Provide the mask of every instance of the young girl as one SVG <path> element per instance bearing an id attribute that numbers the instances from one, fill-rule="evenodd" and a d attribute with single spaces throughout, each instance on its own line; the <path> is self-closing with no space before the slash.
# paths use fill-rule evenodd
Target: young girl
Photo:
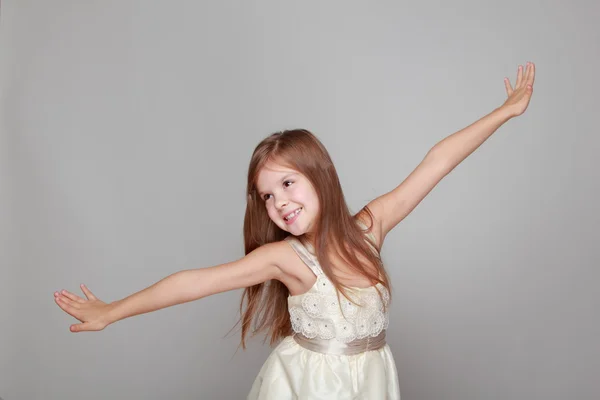
<path id="1" fill-rule="evenodd" d="M 385 340 L 390 299 L 390 283 L 380 257 L 380 251 L 387 234 L 415 208 L 437 183 L 478 147 L 505 122 L 525 112 L 532 94 L 535 72 L 533 63 L 527 63 L 526 71 L 519 65 L 515 88 L 505 78 L 505 85 L 508 97 L 504 104 L 478 121 L 446 138 L 433 147 L 414 171 L 395 189 L 373 200 L 356 215 L 352 215 L 347 207 L 336 171 L 327 151 L 315 136 L 305 130 L 286 131 L 269 136 L 256 147 L 249 166 L 247 189 L 247 205 L 244 223 L 245 256 L 239 260 L 208 268 L 180 271 L 127 298 L 107 304 L 96 298 L 86 286 L 80 285 L 86 299 L 64 290 L 54 293 L 56 303 L 65 311 L 82 322 L 69 327 L 72 332 L 97 331 L 124 318 L 199 299 L 217 293 L 245 287 L 241 305 L 242 347 L 249 332 L 268 331 L 272 344 L 279 343 L 261 368 L 247 399 L 400 399 L 398 376 L 392 354 Z"/>

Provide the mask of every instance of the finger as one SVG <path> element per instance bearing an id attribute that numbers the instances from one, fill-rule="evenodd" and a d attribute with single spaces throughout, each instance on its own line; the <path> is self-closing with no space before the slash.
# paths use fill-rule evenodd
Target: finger
<path id="1" fill-rule="evenodd" d="M 85 301 L 85 300 L 78 296 L 65 290 L 63 290 L 59 293 L 62 295 L 68 298 L 73 301 L 80 303 L 84 303 Z"/>
<path id="2" fill-rule="evenodd" d="M 517 77 L 515 87 L 517 90 L 521 85 L 523 77 L 523 69 L 521 65 L 518 66 Z"/>
<path id="3" fill-rule="evenodd" d="M 94 331 L 99 331 L 103 329 L 104 329 L 104 327 L 100 325 L 88 322 L 82 322 L 84 323 L 74 324 L 70 326 L 70 331 L 73 332 Z"/>
<path id="4" fill-rule="evenodd" d="M 81 304 L 66 297 L 61 295 L 59 295 L 58 298 L 59 300 L 68 305 L 76 309 L 80 309 Z"/>
<path id="5" fill-rule="evenodd" d="M 509 96 L 513 93 L 513 89 L 508 78 L 506 76 L 504 79 L 504 82 L 507 94 Z"/>
<path id="6" fill-rule="evenodd" d="M 91 329 L 88 329 L 89 325 L 88 323 L 81 323 L 79 324 L 74 324 L 70 326 L 70 331 L 75 333 L 78 332 L 87 331 Z"/>
<path id="7" fill-rule="evenodd" d="M 81 284 L 81 288 L 88 300 L 97 300 L 97 299 L 91 291 L 83 284 Z"/>
<path id="8" fill-rule="evenodd" d="M 526 90 L 530 85 L 530 83 L 529 83 L 532 71 L 532 68 L 530 63 L 528 61 L 527 66 L 527 70 L 525 75 L 523 79 L 523 86 L 525 86 Z"/>
<path id="9" fill-rule="evenodd" d="M 532 86 L 528 84 L 526 87 L 526 94 L 529 96 L 531 96 L 533 91 L 533 86 Z"/>
<path id="10" fill-rule="evenodd" d="M 70 315 L 80 320 L 81 321 L 79 317 L 79 310 L 78 310 L 73 307 L 69 305 L 63 300 L 62 301 L 60 297 L 56 297 L 56 302 L 60 308 Z"/>
<path id="11" fill-rule="evenodd" d="M 530 73 L 528 77 L 527 82 L 528 84 L 533 86 L 533 85 L 535 78 L 535 67 L 534 63 L 530 63 Z"/>

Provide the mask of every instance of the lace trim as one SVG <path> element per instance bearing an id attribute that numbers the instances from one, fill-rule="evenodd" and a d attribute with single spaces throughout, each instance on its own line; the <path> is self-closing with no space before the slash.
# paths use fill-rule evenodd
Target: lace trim
<path id="1" fill-rule="evenodd" d="M 360 294 L 355 298 L 356 304 L 342 296 L 340 305 L 334 289 L 328 293 L 318 292 L 309 292 L 303 295 L 300 304 L 294 305 L 289 308 L 293 332 L 300 333 L 308 338 L 330 339 L 335 338 L 345 343 L 370 336 L 375 337 L 389 326 L 389 316 L 387 309 L 389 302 L 389 292 L 382 286 L 378 288 L 382 293 L 383 303 L 378 293 L 372 293 Z"/>

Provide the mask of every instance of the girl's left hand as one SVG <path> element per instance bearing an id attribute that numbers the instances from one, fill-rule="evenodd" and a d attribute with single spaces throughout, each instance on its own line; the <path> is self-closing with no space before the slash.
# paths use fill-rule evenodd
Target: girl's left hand
<path id="1" fill-rule="evenodd" d="M 523 71 L 523 67 L 519 64 L 515 88 L 513 89 L 508 78 L 504 79 L 506 90 L 508 97 L 502 107 L 510 113 L 510 115 L 514 117 L 523 114 L 527 108 L 532 95 L 535 75 L 535 67 L 533 63 L 529 62 L 526 65 L 526 70 L 524 75 Z"/>

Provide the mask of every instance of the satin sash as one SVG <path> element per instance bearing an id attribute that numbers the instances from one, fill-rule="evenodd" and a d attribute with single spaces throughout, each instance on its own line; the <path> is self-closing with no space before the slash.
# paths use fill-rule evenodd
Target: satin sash
<path id="1" fill-rule="evenodd" d="M 341 342 L 335 339 L 328 340 L 316 338 L 309 339 L 300 334 L 294 334 L 293 337 L 296 342 L 301 346 L 309 350 L 319 353 L 341 355 L 354 355 L 369 351 L 381 349 L 386 344 L 385 337 L 385 329 L 380 334 L 375 337 L 368 337 L 361 339 L 359 339 L 346 343 Z"/>

